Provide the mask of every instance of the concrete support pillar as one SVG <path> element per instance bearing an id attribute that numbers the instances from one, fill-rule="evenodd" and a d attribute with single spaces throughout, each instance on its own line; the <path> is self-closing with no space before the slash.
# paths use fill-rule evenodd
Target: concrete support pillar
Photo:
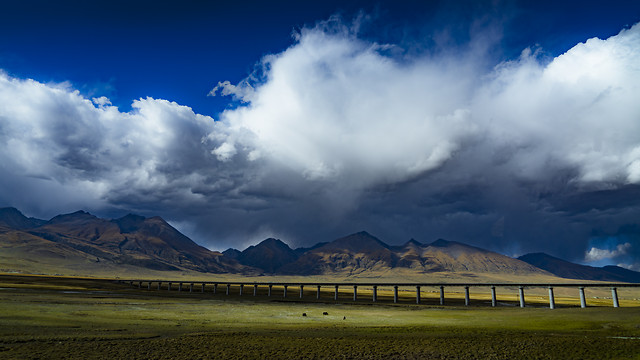
<path id="1" fill-rule="evenodd" d="M 398 287 L 396 284 L 394 287 L 394 303 L 398 303 Z"/>
<path id="2" fill-rule="evenodd" d="M 353 288 L 354 289 L 353 292 L 353 301 L 357 301 L 357 285 L 354 285 Z"/>
<path id="3" fill-rule="evenodd" d="M 142 286 L 142 281 L 139 281 L 138 284 L 138 288 L 141 288 Z"/>
<path id="4" fill-rule="evenodd" d="M 299 292 L 299 296 L 301 300 L 303 297 L 304 285 L 300 285 Z"/>
<path id="5" fill-rule="evenodd" d="M 256 284 L 254 284 L 253 295 L 254 297 L 257 296 L 258 285 Z"/>
<path id="6" fill-rule="evenodd" d="M 519 289 L 519 295 L 520 307 L 523 308 L 525 307 L 524 287 L 520 286 Z"/>
<path id="7" fill-rule="evenodd" d="M 416 286 L 416 304 L 420 304 L 421 300 L 421 294 L 420 292 L 421 288 L 420 286 Z"/>
<path id="8" fill-rule="evenodd" d="M 181 292 L 182 291 L 182 287 L 183 283 L 181 282 L 179 282 L 179 284 L 178 291 Z"/>
<path id="9" fill-rule="evenodd" d="M 334 300 L 335 301 L 339 300 L 338 299 L 339 286 L 337 285 L 335 285 Z"/>
<path id="10" fill-rule="evenodd" d="M 619 303 L 618 299 L 617 290 L 615 287 L 612 287 L 611 290 L 612 294 L 613 306 L 614 308 L 618 308 L 619 307 Z"/>
<path id="11" fill-rule="evenodd" d="M 192 293 L 193 291 L 194 284 L 192 283 L 190 283 L 189 292 Z"/>
<path id="12" fill-rule="evenodd" d="M 550 286 L 548 289 L 549 291 L 549 305 L 550 309 L 555 309 L 555 301 L 554 296 L 553 287 Z"/>
<path id="13" fill-rule="evenodd" d="M 273 285 L 269 284 L 271 285 L 268 285 L 268 296 L 271 297 L 272 295 L 272 289 Z"/>
<path id="14" fill-rule="evenodd" d="M 373 302 L 377 302 L 377 287 L 375 284 L 373 287 L 373 291 L 372 300 Z"/>
<path id="15" fill-rule="evenodd" d="M 586 308 L 586 300 L 585 296 L 584 287 L 579 287 L 580 300 L 581 308 Z"/>
<path id="16" fill-rule="evenodd" d="M 130 281 L 130 285 L 133 286 L 133 281 Z"/>
<path id="17" fill-rule="evenodd" d="M 170 281 L 168 284 L 168 291 L 170 291 L 172 286 L 172 284 Z"/>
<path id="18" fill-rule="evenodd" d="M 153 283 L 149 282 L 148 283 L 148 290 L 152 289 L 151 288 L 151 284 Z"/>
<path id="19" fill-rule="evenodd" d="M 161 290 L 161 286 L 162 282 L 158 282 L 158 290 Z"/>
<path id="20" fill-rule="evenodd" d="M 239 291 L 239 295 L 242 296 L 243 294 L 243 289 L 244 285 L 242 284 L 240 284 Z"/>
<path id="21" fill-rule="evenodd" d="M 287 290 L 288 286 L 286 285 L 284 285 L 283 297 L 286 298 L 287 296 Z"/>
<path id="22" fill-rule="evenodd" d="M 444 288 L 444 286 L 440 286 L 440 305 L 444 305 L 445 301 Z"/>
<path id="23" fill-rule="evenodd" d="M 321 286 L 319 284 L 317 287 L 317 294 L 316 298 L 319 299 L 320 299 L 321 290 Z"/>
<path id="24" fill-rule="evenodd" d="M 218 285 L 217 283 L 214 283 L 213 289 L 213 293 L 215 294 L 217 293 L 217 289 Z"/>
<path id="25" fill-rule="evenodd" d="M 469 286 L 465 286 L 465 306 L 469 306 L 470 302 L 470 299 Z"/>
<path id="26" fill-rule="evenodd" d="M 226 284 L 226 295 L 229 295 L 230 293 L 230 284 Z"/>
<path id="27" fill-rule="evenodd" d="M 493 286 L 491 287 L 492 303 L 492 307 L 496 307 L 497 305 L 496 291 L 495 286 Z"/>
<path id="28" fill-rule="evenodd" d="M 205 283 L 202 283 L 201 286 L 201 292 L 204 293 L 205 291 Z"/>

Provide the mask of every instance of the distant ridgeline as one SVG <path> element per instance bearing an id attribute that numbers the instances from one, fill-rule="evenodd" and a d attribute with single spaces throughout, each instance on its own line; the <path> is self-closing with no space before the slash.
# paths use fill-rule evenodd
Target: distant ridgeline
<path id="1" fill-rule="evenodd" d="M 429 244 L 423 244 L 412 239 L 403 245 L 390 246 L 365 231 L 307 248 L 292 249 L 281 240 L 269 238 L 244 250 L 229 249 L 223 252 L 211 251 L 195 243 L 159 217 L 147 218 L 131 214 L 112 220 L 102 219 L 83 211 L 56 216 L 48 221 L 26 217 L 16 208 L 0 208 L 0 271 L 29 272 L 60 269 L 71 269 L 89 274 L 102 269 L 126 267 L 134 272 L 136 268 L 160 271 L 195 271 L 205 273 L 225 273 L 255 275 L 341 275 L 349 276 L 386 273 L 396 270 L 417 274 L 454 273 L 556 276 L 573 279 L 624 282 L 640 282 L 640 273 L 615 266 L 593 267 L 575 264 L 541 253 L 523 255 L 517 259 L 461 243 L 439 239 Z"/>

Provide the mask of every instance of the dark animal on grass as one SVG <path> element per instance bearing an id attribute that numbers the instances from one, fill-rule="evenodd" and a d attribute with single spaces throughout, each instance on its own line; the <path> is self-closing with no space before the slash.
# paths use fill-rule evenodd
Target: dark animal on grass
<path id="1" fill-rule="evenodd" d="M 305 317 L 308 315 L 306 313 L 302 313 L 302 316 Z"/>
<path id="2" fill-rule="evenodd" d="M 323 312 L 323 315 L 329 315 L 328 312 Z"/>

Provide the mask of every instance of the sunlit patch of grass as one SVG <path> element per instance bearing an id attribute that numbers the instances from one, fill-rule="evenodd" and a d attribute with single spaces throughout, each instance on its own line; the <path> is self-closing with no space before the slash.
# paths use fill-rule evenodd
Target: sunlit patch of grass
<path id="1" fill-rule="evenodd" d="M 489 358 L 502 359 L 525 358 L 637 358 L 640 349 L 640 308 L 593 307 L 581 309 L 574 306 L 553 310 L 543 307 L 521 309 L 516 306 L 489 307 L 485 305 L 466 307 L 462 305 L 463 293 L 454 305 L 416 305 L 410 303 L 413 294 L 408 293 L 402 304 L 396 305 L 389 301 L 374 305 L 367 299 L 353 303 L 349 299 L 353 292 L 340 293 L 345 299 L 337 304 L 332 301 L 333 292 L 322 293 L 323 302 L 315 302 L 315 291 L 305 292 L 310 301 L 296 301 L 299 291 L 290 291 L 290 298 L 258 296 L 254 298 L 249 290 L 244 296 L 206 293 L 179 293 L 175 291 L 150 291 L 129 286 L 70 280 L 48 282 L 32 281 L 31 286 L 16 287 L 0 278 L 0 305 L 0 358 L 17 359 L 56 358 L 82 359 L 115 358 L 338 358 Z M 446 297 L 454 302 L 455 293 Z M 67 287 L 76 288 L 73 292 L 65 291 Z M 364 288 L 361 296 L 368 295 Z"/>

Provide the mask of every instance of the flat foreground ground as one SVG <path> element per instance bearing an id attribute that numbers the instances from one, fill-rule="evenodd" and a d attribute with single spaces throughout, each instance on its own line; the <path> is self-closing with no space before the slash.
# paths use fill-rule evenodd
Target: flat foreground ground
<path id="1" fill-rule="evenodd" d="M 116 283 L 77 279 L 50 279 L 22 276 L 0 276 L 0 359 L 266 359 L 337 359 L 640 359 L 640 307 L 590 307 L 585 309 L 566 307 L 553 310 L 540 306 L 522 309 L 508 304 L 495 308 L 479 305 L 467 307 L 462 306 L 412 305 L 409 298 L 401 305 L 386 303 L 375 305 L 365 302 L 295 302 L 295 292 L 286 300 L 281 297 L 230 296 L 172 291 L 150 291 Z"/>

